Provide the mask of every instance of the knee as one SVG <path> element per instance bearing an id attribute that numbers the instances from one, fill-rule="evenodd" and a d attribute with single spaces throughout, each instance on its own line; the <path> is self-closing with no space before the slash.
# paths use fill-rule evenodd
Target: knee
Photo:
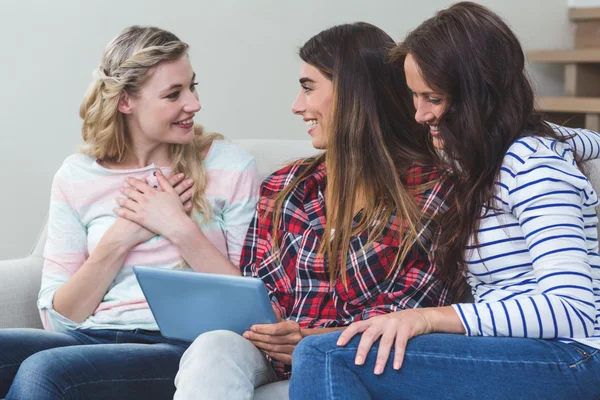
<path id="1" fill-rule="evenodd" d="M 252 346 L 250 342 L 238 334 L 230 331 L 222 330 L 218 330 L 205 333 L 197 337 L 184 354 L 181 361 L 181 365 L 195 361 L 198 362 L 201 360 L 206 361 L 234 353 L 237 351 L 241 351 L 241 347 Z"/>
<path id="2" fill-rule="evenodd" d="M 69 385 L 68 378 L 68 374 L 65 373 L 66 369 L 58 356 L 50 354 L 52 351 L 41 351 L 25 359 L 21 365 L 14 379 L 6 399 L 27 399 L 32 398 L 41 399 L 62 398 L 65 390 Z"/>
<path id="3" fill-rule="evenodd" d="M 186 354 L 195 354 L 220 353 L 224 351 L 228 351 L 239 344 L 239 342 L 246 341 L 243 337 L 234 332 L 223 330 L 217 330 L 203 333 L 195 339 L 186 352 Z"/>
<path id="4" fill-rule="evenodd" d="M 292 364 L 294 367 L 294 372 L 304 366 L 309 367 L 314 363 L 326 357 L 329 352 L 338 348 L 337 341 L 341 332 L 336 332 L 319 335 L 309 336 L 301 340 L 295 348 L 292 357 Z"/>

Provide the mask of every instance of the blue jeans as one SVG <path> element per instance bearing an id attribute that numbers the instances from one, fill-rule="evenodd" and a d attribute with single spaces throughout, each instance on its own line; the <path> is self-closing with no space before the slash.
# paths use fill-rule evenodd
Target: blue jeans
<path id="1" fill-rule="evenodd" d="M 60 333 L 34 329 L 0 329 L 0 398 L 4 397 L 8 400 L 93 399 L 172 399 L 175 390 L 174 382 L 180 359 L 190 343 L 164 338 L 159 332 L 140 330 L 129 331 L 109 330 L 79 330 L 66 333 Z"/>
<path id="2" fill-rule="evenodd" d="M 415 337 L 409 341 L 403 365 L 399 372 L 392 369 L 393 352 L 383 374 L 378 376 L 373 373 L 378 346 L 378 342 L 372 347 L 364 366 L 355 366 L 354 360 L 360 337 L 354 337 L 346 347 L 338 347 L 336 343 L 341 331 L 328 334 L 311 336 L 302 340 L 293 353 L 293 370 L 290 388 L 290 400 L 307 399 L 461 399 L 600 399 L 600 354 L 598 350 L 577 343 L 567 344 L 556 341 L 518 338 L 476 337 L 448 334 L 432 334 Z"/>

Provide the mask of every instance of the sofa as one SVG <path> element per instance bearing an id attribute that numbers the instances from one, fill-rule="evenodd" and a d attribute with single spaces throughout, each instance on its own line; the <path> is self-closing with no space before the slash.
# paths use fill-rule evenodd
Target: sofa
<path id="1" fill-rule="evenodd" d="M 36 305 L 38 291 L 40 287 L 42 263 L 46 231 L 44 226 L 30 254 L 22 259 L 0 261 L 0 328 L 42 328 L 42 326 Z M 247 139 L 234 141 L 249 150 L 257 159 L 260 173 L 263 178 L 289 161 L 298 158 L 313 155 L 317 153 L 308 140 L 277 140 Z M 257 390 L 254 397 L 255 400 L 288 399 L 288 382 L 277 382 L 262 387 Z M 594 160 L 586 163 L 584 167 L 596 191 L 600 190 L 600 160 Z"/>

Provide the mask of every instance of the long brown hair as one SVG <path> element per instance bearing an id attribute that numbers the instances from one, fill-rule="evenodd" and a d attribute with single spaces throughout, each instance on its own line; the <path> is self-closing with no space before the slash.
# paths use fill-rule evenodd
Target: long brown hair
<path id="1" fill-rule="evenodd" d="M 313 173 L 318 166 L 325 161 L 327 177 L 327 221 L 319 251 L 328 261 L 329 276 L 333 282 L 339 275 L 346 284 L 346 261 L 351 237 L 362 231 L 369 230 L 369 244 L 380 236 L 393 214 L 406 223 L 398 231 L 400 244 L 394 267 L 404 260 L 414 241 L 419 242 L 415 226 L 420 217 L 413 194 L 408 192 L 402 182 L 402 177 L 414 161 L 431 165 L 433 152 L 429 140 L 416 132 L 418 127 L 413 118 L 414 108 L 411 101 L 402 93 L 406 85 L 402 67 L 389 63 L 389 49 L 396 44 L 384 31 L 368 23 L 359 22 L 335 26 L 319 33 L 301 47 L 299 54 L 303 61 L 316 68 L 326 77 L 332 81 L 333 89 L 332 121 L 325 153 L 316 158 L 304 160 L 305 170 L 275 197 L 272 237 L 276 239 L 284 202 L 291 191 Z M 364 195 L 362 213 L 353 227 L 357 193 Z"/>
<path id="2" fill-rule="evenodd" d="M 495 185 L 505 153 L 514 141 L 526 134 L 560 139 L 535 111 L 533 90 L 524 69 L 526 61 L 518 39 L 500 17 L 485 7 L 471 2 L 461 2 L 439 12 L 408 34 L 405 40 L 392 53 L 393 62 L 403 66 L 407 54 L 411 54 L 419 68 L 423 79 L 432 89 L 447 96 L 447 106 L 439 122 L 440 137 L 443 143 L 444 159 L 457 179 L 452 200 L 441 220 L 441 234 L 435 262 L 441 267 L 441 278 L 449 281 L 458 292 L 464 283 L 463 274 L 466 270 L 465 249 L 473 235 L 476 242 L 482 208 L 493 209 Z"/>

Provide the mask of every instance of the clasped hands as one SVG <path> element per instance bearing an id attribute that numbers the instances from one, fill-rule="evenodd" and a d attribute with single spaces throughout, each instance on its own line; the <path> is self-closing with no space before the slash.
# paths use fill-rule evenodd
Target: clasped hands
<path id="1" fill-rule="evenodd" d="M 192 187 L 194 183 L 191 179 L 186 179 L 183 173 L 177 174 L 168 179 L 162 174 L 161 170 L 157 168 L 156 175 L 159 187 L 155 188 L 151 187 L 146 180 L 131 178 L 126 179 L 127 186 L 120 187 L 120 191 L 125 197 L 120 197 L 115 200 L 120 207 L 113 210 L 118 217 L 117 224 L 129 228 L 130 233 L 138 243 L 148 240 L 157 234 L 168 237 L 169 232 L 176 228 L 178 218 L 188 218 L 187 214 L 192 208 L 191 200 L 193 193 Z"/>

